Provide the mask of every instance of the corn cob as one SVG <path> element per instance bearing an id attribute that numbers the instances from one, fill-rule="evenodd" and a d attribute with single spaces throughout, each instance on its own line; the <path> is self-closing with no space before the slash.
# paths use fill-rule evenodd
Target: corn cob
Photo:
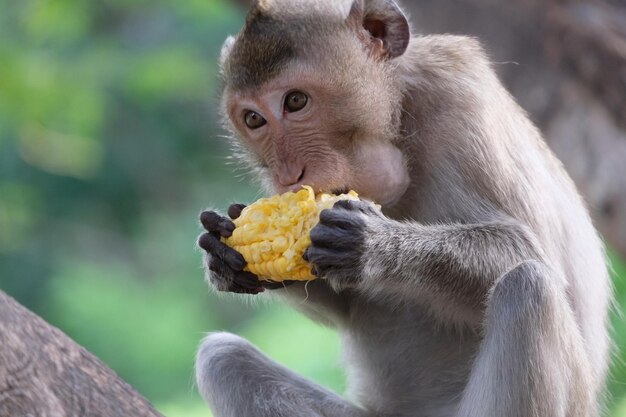
<path id="1" fill-rule="evenodd" d="M 289 192 L 268 198 L 263 198 L 243 210 L 240 216 L 234 222 L 236 227 L 231 237 L 223 239 L 225 243 L 242 254 L 247 263 L 246 270 L 256 274 L 260 279 L 278 282 L 286 280 L 312 280 L 316 277 L 311 272 L 311 266 L 301 257 L 311 243 L 309 233 L 319 220 L 319 215 L 322 210 L 333 206 L 336 201 L 344 199 L 358 200 L 358 196 L 354 190 L 342 195 L 320 194 L 316 197 L 312 187 L 305 186 L 297 193 Z"/>

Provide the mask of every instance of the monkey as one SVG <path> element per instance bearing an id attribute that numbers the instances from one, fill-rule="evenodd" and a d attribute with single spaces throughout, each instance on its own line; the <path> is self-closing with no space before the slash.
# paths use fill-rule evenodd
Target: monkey
<path id="1" fill-rule="evenodd" d="M 233 154 L 250 168 L 268 194 L 295 191 L 308 184 L 318 191 L 339 193 L 352 188 L 364 198 L 360 201 L 340 201 L 320 214 L 319 223 L 310 231 L 311 245 L 304 254 L 317 278 L 309 283 L 271 284 L 246 271 L 244 258 L 219 240 L 231 234 L 244 204 L 232 205 L 226 216 L 211 210 L 201 213 L 201 223 L 207 231 L 199 237 L 209 284 L 218 291 L 283 300 L 314 320 L 336 329 L 340 336 L 347 379 L 347 395 L 339 395 L 275 363 L 242 337 L 223 332 L 211 333 L 201 342 L 196 359 L 196 384 L 216 417 L 392 416 L 397 417 L 596 417 L 602 413 L 604 385 L 610 354 L 607 317 L 611 301 L 611 288 L 602 242 L 592 224 L 583 199 L 533 123 L 501 84 L 479 40 L 462 35 L 415 35 L 403 9 L 394 0 L 259 0 L 252 6 L 241 32 L 225 41 L 220 58 L 222 85 L 221 111 L 234 146 Z"/>

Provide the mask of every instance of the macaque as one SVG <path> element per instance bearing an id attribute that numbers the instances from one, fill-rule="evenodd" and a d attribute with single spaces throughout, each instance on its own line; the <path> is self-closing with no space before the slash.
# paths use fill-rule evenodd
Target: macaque
<path id="1" fill-rule="evenodd" d="M 229 333 L 212 333 L 204 339 L 197 356 L 196 371 L 198 387 L 216 417 L 392 416 L 399 417 L 592 417 L 600 415 L 610 345 L 606 320 L 612 293 L 602 245 L 579 194 L 537 129 L 500 82 L 477 39 L 447 35 L 415 36 L 400 6 L 392 0 L 259 0 L 252 8 L 240 33 L 225 42 L 221 56 L 223 117 L 233 137 L 234 155 L 250 167 L 270 195 L 311 185 L 316 191 L 338 193 L 353 189 L 367 201 L 341 201 L 321 213 L 320 222 L 311 232 L 312 245 L 304 254 L 318 277 L 309 283 L 271 284 L 246 271 L 244 258 L 219 240 L 231 234 L 243 205 L 232 205 L 227 216 L 207 211 L 200 216 L 206 231 L 198 243 L 204 249 L 208 280 L 215 289 L 259 297 L 278 296 L 313 319 L 338 330 L 341 338 L 348 384 L 345 397 L 325 389 L 269 359 L 247 341 Z M 369 201 L 382 205 L 380 212 Z"/>

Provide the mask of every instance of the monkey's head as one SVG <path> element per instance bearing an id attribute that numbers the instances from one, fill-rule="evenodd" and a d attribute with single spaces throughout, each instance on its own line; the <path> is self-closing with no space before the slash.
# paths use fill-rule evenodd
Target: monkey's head
<path id="1" fill-rule="evenodd" d="M 303 185 L 310 185 L 317 191 L 334 192 L 353 189 L 363 196 L 385 205 L 392 205 L 402 196 L 408 185 L 406 162 L 397 145 L 400 135 L 400 121 L 403 96 L 399 78 L 394 75 L 398 58 L 403 55 L 408 46 L 410 35 L 407 19 L 393 0 L 260 0 L 253 7 L 241 32 L 235 37 L 230 37 L 224 45 L 220 62 L 224 85 L 222 100 L 223 115 L 230 130 L 239 140 L 241 152 L 252 166 L 261 170 L 261 176 L 266 187 L 274 193 L 298 189 Z"/>

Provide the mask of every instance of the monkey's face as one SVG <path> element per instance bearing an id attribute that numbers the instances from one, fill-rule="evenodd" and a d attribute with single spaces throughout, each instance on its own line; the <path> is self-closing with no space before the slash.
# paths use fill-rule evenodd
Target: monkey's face
<path id="1" fill-rule="evenodd" d="M 409 29 L 405 17 L 393 1 L 376 4 L 355 0 L 347 16 L 324 13 L 312 14 L 303 8 L 292 7 L 290 2 L 258 2 L 249 15 L 244 28 L 238 36 L 227 40 L 222 52 L 221 65 L 225 83 L 222 108 L 235 136 L 239 137 L 255 168 L 261 168 L 270 191 L 279 192 L 298 189 L 303 185 L 311 185 L 316 191 L 335 192 L 353 189 L 363 196 L 385 205 L 392 205 L 401 197 L 409 183 L 404 157 L 395 144 L 400 135 L 400 121 L 402 96 L 398 81 L 394 77 L 394 60 L 403 54 L 409 42 Z"/>
<path id="2" fill-rule="evenodd" d="M 273 192 L 281 193 L 290 190 L 298 190 L 303 185 L 311 185 L 316 191 L 335 192 L 353 189 L 363 196 L 384 204 L 392 204 L 401 197 L 408 184 L 406 162 L 398 148 L 393 143 L 399 130 L 394 107 L 398 105 L 396 99 L 390 97 L 390 87 L 380 80 L 387 78 L 383 74 L 355 66 L 348 73 L 343 69 L 339 80 L 336 70 L 322 71 L 317 66 L 301 65 L 264 84 L 260 89 L 233 92 L 225 96 L 227 115 L 234 132 L 241 140 L 245 149 L 253 154 L 267 176 L 267 183 Z M 370 85 L 366 92 L 361 89 L 363 82 Z M 363 80 L 365 76 L 379 80 Z"/>

